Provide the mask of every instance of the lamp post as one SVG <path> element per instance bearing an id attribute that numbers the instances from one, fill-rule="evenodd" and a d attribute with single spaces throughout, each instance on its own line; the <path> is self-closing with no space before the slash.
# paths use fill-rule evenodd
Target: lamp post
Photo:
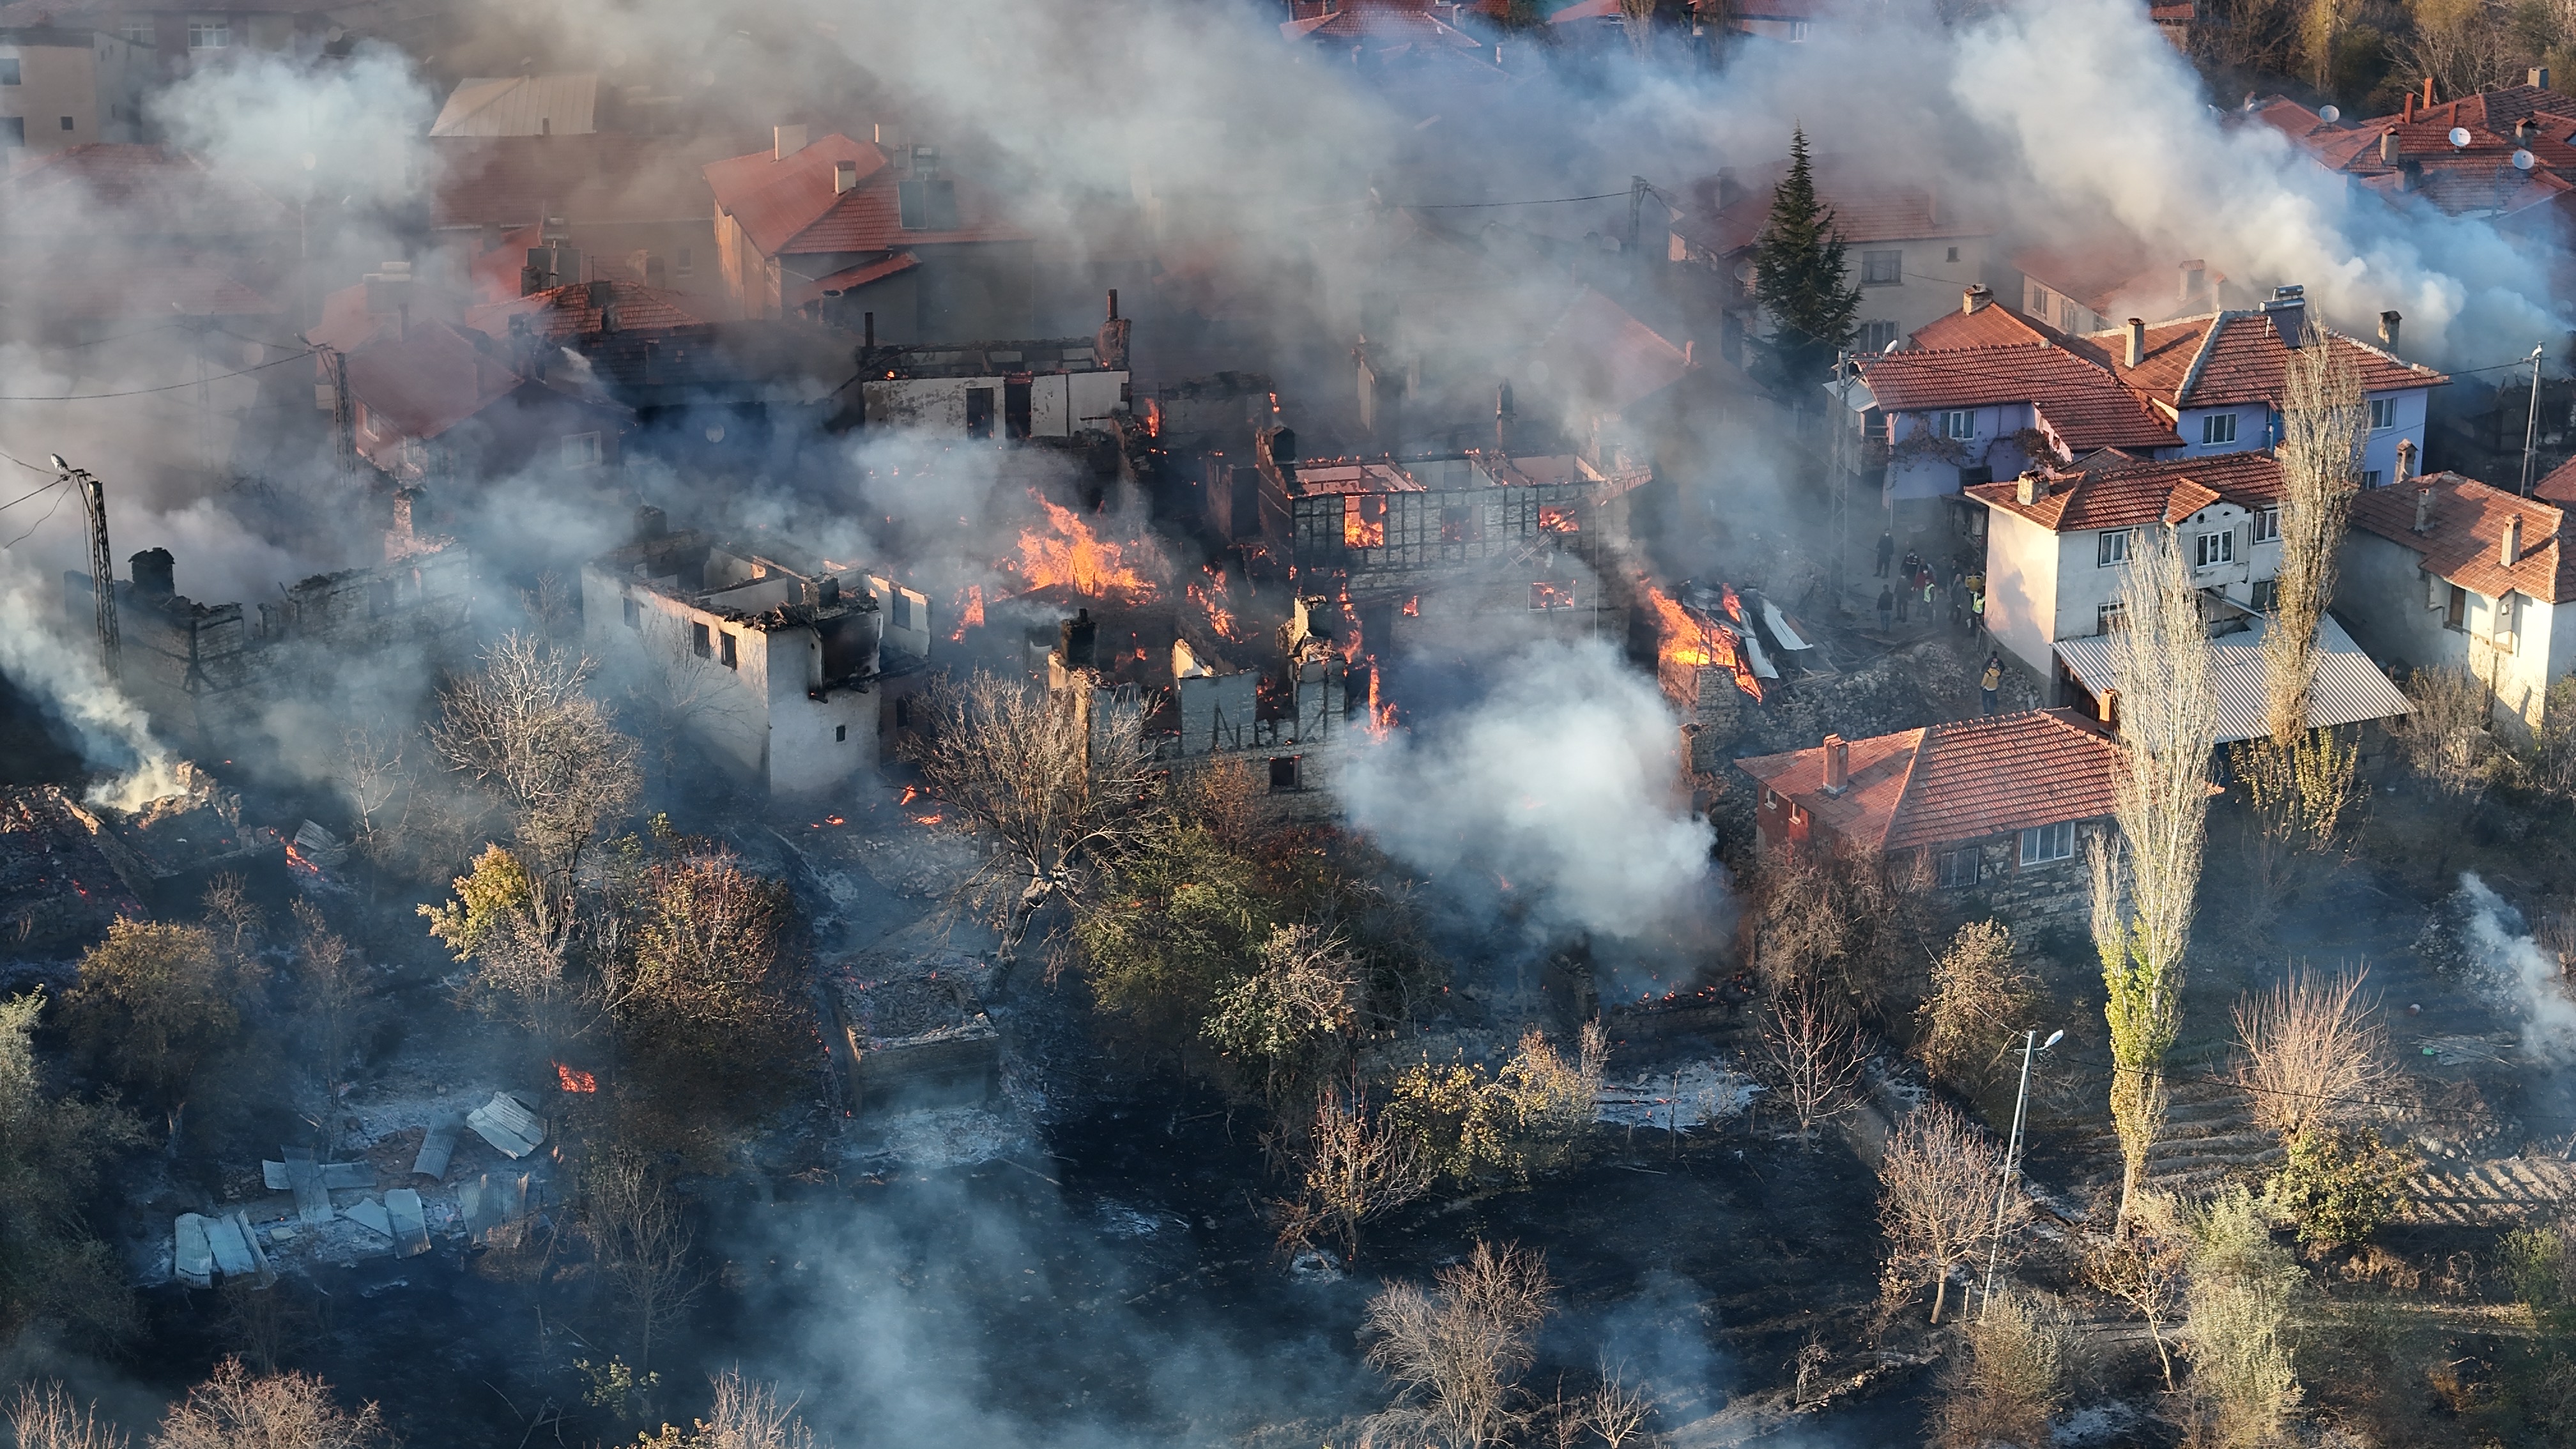
<path id="1" fill-rule="evenodd" d="M 2025 1052 L 2013 1122 L 2000 1179 L 1988 1268 L 1980 1311 L 1980 1323 L 1990 1309 L 1995 1277 L 1999 1268 L 2000 1241 L 2006 1207 L 2022 1139 L 2028 1087 L 2033 1059 L 2039 1053 L 2054 1047 L 2066 1035 L 2062 1029 L 2052 1033 L 2045 1043 L 2037 1043 L 2036 1030 L 2025 1031 Z"/>
<path id="2" fill-rule="evenodd" d="M 2527 497 L 2531 492 L 2537 415 L 2541 383 L 2541 366 L 2546 344 L 2536 345 L 2529 359 L 2532 367 L 2532 378 L 2520 482 L 2518 493 Z"/>

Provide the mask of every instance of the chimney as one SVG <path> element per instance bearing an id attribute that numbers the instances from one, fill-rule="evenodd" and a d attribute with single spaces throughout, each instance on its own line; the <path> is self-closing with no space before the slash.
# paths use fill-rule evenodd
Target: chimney
<path id="1" fill-rule="evenodd" d="M 1683 347 L 1685 370 L 1695 369 L 1696 365 L 1695 354 L 1695 339 L 1686 338 Z"/>
<path id="2" fill-rule="evenodd" d="M 1828 734 L 1823 739 L 1824 762 L 1824 774 L 1823 789 L 1830 794 L 1841 794 L 1847 786 L 1848 744 L 1839 734 Z"/>
<path id="3" fill-rule="evenodd" d="M 2146 348 L 2146 324 L 2143 318 L 2133 317 L 2126 320 L 2126 366 L 2133 368 L 2141 366 L 2145 358 Z"/>
<path id="4" fill-rule="evenodd" d="M 657 540 L 665 536 L 668 531 L 666 515 L 662 509 L 648 504 L 636 509 L 634 517 L 634 540 L 639 543 Z"/>
<path id="5" fill-rule="evenodd" d="M 2398 132 L 2394 127 L 2382 132 L 2379 144 L 2379 159 L 2382 165 L 2391 166 L 2397 165 L 2401 158 L 2401 150 Z"/>
<path id="6" fill-rule="evenodd" d="M 2430 487 L 2418 487 L 2413 530 L 2418 536 L 2429 533 L 2432 520 L 2434 502 L 2433 491 Z"/>
<path id="7" fill-rule="evenodd" d="M 1510 382 L 1506 379 L 1498 384 L 1495 423 L 1494 449 L 1498 455 L 1507 455 L 1512 451 L 1516 421 L 1513 392 Z"/>
<path id="8" fill-rule="evenodd" d="M 2099 698 L 2099 721 L 2107 728 L 2116 731 L 2118 727 L 2118 692 L 2116 688 L 2105 688 Z"/>
<path id="9" fill-rule="evenodd" d="M 2016 502 L 2024 506 L 2035 505 L 2047 490 L 2041 474 L 2035 468 L 2021 473 L 2016 480 Z"/>
<path id="10" fill-rule="evenodd" d="M 2414 121 L 2417 101 L 2415 93 L 2411 90 L 2405 95 L 2401 116 L 2401 122 L 2410 124 Z"/>
<path id="11" fill-rule="evenodd" d="M 2384 310 L 2379 315 L 2379 340 L 2385 350 L 2394 353 L 2399 345 L 2402 314 L 2395 310 Z"/>
<path id="12" fill-rule="evenodd" d="M 1119 320 L 1119 294 L 1116 288 L 1107 289 L 1106 298 L 1106 320 L 1111 321 Z"/>
<path id="13" fill-rule="evenodd" d="M 2510 569 L 2519 563 L 2521 552 L 2522 518 L 2517 514 L 2507 518 L 2502 534 L 2499 559 L 2501 566 Z"/>
<path id="14" fill-rule="evenodd" d="M 417 537 L 417 504 L 422 495 L 421 490 L 413 487 L 404 487 L 393 494 L 391 524 L 388 533 L 388 543 L 409 543 Z"/>
<path id="15" fill-rule="evenodd" d="M 800 152 L 807 145 L 808 127 L 801 125 L 782 125 L 774 127 L 773 161 L 783 161 Z"/>
<path id="16" fill-rule="evenodd" d="M 863 314 L 863 347 L 872 352 L 876 346 L 875 316 L 873 311 L 868 311 Z"/>
<path id="17" fill-rule="evenodd" d="M 2417 444 L 2410 438 L 2400 437 L 2396 450 L 2396 471 L 2395 482 L 2402 482 L 2416 475 Z"/>
<path id="18" fill-rule="evenodd" d="M 131 555 L 130 563 L 134 597 L 141 599 L 167 599 L 174 594 L 174 557 L 167 549 L 158 547 Z"/>
<path id="19" fill-rule="evenodd" d="M 1961 310 L 1964 315 L 1973 315 L 1981 311 L 1993 301 L 1993 290 L 1982 284 L 1974 284 L 1964 289 Z"/>
<path id="20" fill-rule="evenodd" d="M 2206 282 L 2206 263 L 2200 259 L 2191 259 L 2180 263 L 2180 299 L 2185 305 L 2194 300 L 2204 289 Z"/>
<path id="21" fill-rule="evenodd" d="M 2275 288 L 2272 298 L 2264 302 L 2262 310 L 2272 321 L 2277 334 L 2285 347 L 2295 349 L 2300 347 L 2305 326 L 2305 311 L 2303 285 L 2283 285 Z"/>
<path id="22" fill-rule="evenodd" d="M 2527 144 L 2538 131 L 2538 125 L 2535 117 L 2526 115 L 2515 122 L 2514 134 L 2517 144 Z"/>
<path id="23" fill-rule="evenodd" d="M 2527 84 L 2534 88 L 2545 90 L 2551 87 L 2551 73 L 2546 65 L 2531 67 L 2527 73 Z"/>
<path id="24" fill-rule="evenodd" d="M 855 160 L 842 160 L 835 163 L 834 174 L 834 190 L 836 195 L 846 193 L 854 189 L 858 182 L 858 166 Z"/>
<path id="25" fill-rule="evenodd" d="M 1075 618 L 1061 621 L 1059 635 L 1059 653 L 1065 668 L 1089 668 L 1095 664 L 1097 627 L 1085 607 L 1078 610 Z"/>
<path id="26" fill-rule="evenodd" d="M 2426 76 L 2423 81 L 2422 92 L 2422 108 L 2428 113 L 2435 103 L 2435 79 L 2431 76 Z"/>

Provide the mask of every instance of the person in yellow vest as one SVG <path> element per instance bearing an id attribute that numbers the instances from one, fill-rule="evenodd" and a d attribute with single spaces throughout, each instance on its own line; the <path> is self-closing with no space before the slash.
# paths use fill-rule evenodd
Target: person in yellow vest
<path id="1" fill-rule="evenodd" d="M 1999 712 L 1999 691 L 2002 680 L 2002 673 L 1999 655 L 1991 655 L 1980 680 L 1982 714 L 1989 717 Z"/>

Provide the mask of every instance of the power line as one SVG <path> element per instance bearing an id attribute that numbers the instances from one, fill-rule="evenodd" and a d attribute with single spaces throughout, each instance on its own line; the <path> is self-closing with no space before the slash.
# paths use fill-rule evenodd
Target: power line
<path id="1" fill-rule="evenodd" d="M 63 499 L 70 496 L 76 490 L 65 488 L 58 494 L 52 507 L 25 531 L 5 544 L 0 544 L 0 549 L 11 549 L 42 527 L 58 510 Z"/>
<path id="2" fill-rule="evenodd" d="M 1480 209 L 1555 204 L 1629 197 L 1632 193 L 1630 189 L 1624 189 L 1614 192 L 1580 196 L 1512 201 L 1469 203 L 1399 203 L 1399 209 L 1431 210 L 1436 209 Z"/>
<path id="3" fill-rule="evenodd" d="M 264 363 L 199 379 L 157 387 L 93 394 L 52 396 L 0 396 L 0 402 L 21 403 L 97 400 L 130 397 L 180 390 L 223 379 L 245 375 L 294 362 L 306 360 L 308 353 L 298 353 Z"/>
<path id="4" fill-rule="evenodd" d="M 58 477 L 52 481 L 4 504 L 0 504 L 0 511 L 5 511 L 60 485 L 64 480 Z"/>
<path id="5" fill-rule="evenodd" d="M 2438 1117 L 2469 1121 L 2492 1122 L 2508 1116 L 2527 1121 L 2576 1124 L 2576 1116 L 2523 1112 L 2480 1112 L 2430 1107 L 2405 1100 L 2342 1096 L 2260 1086 L 2234 1077 L 2213 1074 L 2165 1070 L 2160 1073 L 2167 1081 L 2199 1082 L 2229 1087 L 2252 1094 L 2276 1096 L 2325 1104 L 2375 1108 L 2427 1117 Z M 2115 1062 L 2105 1063 L 2070 1052 L 2069 1059 L 2116 1073 L 2143 1073 L 2149 1069 L 2122 1066 Z"/>

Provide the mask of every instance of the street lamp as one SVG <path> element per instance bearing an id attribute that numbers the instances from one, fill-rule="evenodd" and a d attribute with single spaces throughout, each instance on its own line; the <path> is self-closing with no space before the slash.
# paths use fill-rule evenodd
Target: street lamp
<path id="1" fill-rule="evenodd" d="M 1981 1324 L 1990 1308 L 1999 1263 L 2001 1232 L 2010 1189 L 2022 1140 L 2028 1087 L 2033 1059 L 2039 1053 L 2051 1049 L 2063 1039 L 2065 1032 L 2061 1029 L 2052 1033 L 2045 1043 L 2037 1043 L 2036 1030 L 2025 1031 L 2025 1052 L 2013 1122 L 1999 1184 L 1988 1271 L 1980 1311 Z"/>

